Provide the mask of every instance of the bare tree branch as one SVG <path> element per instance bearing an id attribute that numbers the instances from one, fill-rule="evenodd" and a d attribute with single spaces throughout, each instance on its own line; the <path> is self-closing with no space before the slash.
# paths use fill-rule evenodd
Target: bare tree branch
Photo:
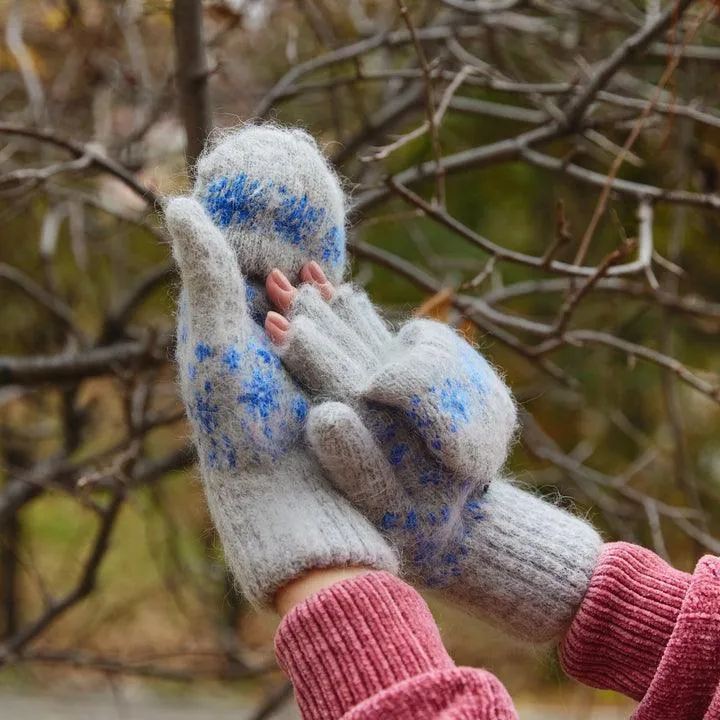
<path id="1" fill-rule="evenodd" d="M 70 139 L 60 137 L 49 131 L 39 130 L 11 123 L 0 122 L 0 135 L 8 135 L 29 138 L 66 150 L 76 158 L 89 158 L 89 163 L 97 169 L 107 173 L 124 183 L 152 206 L 159 204 L 160 198 L 156 193 L 138 181 L 134 176 L 118 163 L 110 158 L 101 155 L 91 147 Z"/>
<path id="2" fill-rule="evenodd" d="M 188 165 L 193 167 L 211 130 L 211 116 L 208 89 L 208 73 L 203 35 L 202 0 L 173 0 L 173 20 L 175 35 L 175 51 L 178 91 L 183 122 L 187 137 L 187 148 L 186 153 Z"/>

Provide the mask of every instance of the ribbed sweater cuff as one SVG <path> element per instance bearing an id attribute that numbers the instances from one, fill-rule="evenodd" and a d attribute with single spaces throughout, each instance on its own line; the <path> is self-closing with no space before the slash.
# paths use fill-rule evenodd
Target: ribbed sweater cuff
<path id="1" fill-rule="evenodd" d="M 560 647 L 560 660 L 567 674 L 587 685 L 618 691 L 638 701 L 644 696 L 657 669 L 674 628 L 691 581 L 691 575 L 674 569 L 648 549 L 626 543 L 612 543 L 604 546 L 586 594 Z"/>
<path id="2" fill-rule="evenodd" d="M 322 720 L 340 717 L 353 707 L 394 684 L 434 669 L 449 669 L 455 667 L 445 649 L 427 605 L 415 590 L 388 573 L 370 572 L 321 591 L 298 605 L 285 617 L 276 634 L 275 649 L 279 664 L 293 681 L 297 700 L 304 718 Z"/>

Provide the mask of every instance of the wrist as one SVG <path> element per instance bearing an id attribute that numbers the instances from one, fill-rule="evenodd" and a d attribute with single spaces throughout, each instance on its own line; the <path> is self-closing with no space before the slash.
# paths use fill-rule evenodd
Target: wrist
<path id="1" fill-rule="evenodd" d="M 275 607 L 278 613 L 283 617 L 298 604 L 302 602 L 317 592 L 340 582 L 374 571 L 371 567 L 352 566 L 349 567 L 315 568 L 310 570 L 279 588 L 275 597 Z"/>

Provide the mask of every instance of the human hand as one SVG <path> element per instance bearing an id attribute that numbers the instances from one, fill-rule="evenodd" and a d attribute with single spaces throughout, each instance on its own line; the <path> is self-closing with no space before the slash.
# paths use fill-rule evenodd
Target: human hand
<path id="1" fill-rule="evenodd" d="M 337 181 L 322 158 L 308 159 L 319 150 L 302 133 L 277 131 L 269 134 L 251 129 L 232 135 L 201 158 L 195 197 L 175 198 L 166 207 L 166 218 L 183 284 L 178 321 L 177 359 L 182 394 L 190 420 L 208 503 L 230 566 L 244 593 L 255 603 L 271 602 L 278 587 L 313 568 L 361 565 L 392 571 L 397 565 L 393 553 L 372 525 L 332 488 L 314 457 L 308 453 L 304 439 L 309 400 L 283 367 L 253 313 L 254 297 L 240 267 L 256 268 L 267 253 L 257 252 L 250 257 L 249 248 L 283 248 L 290 225 L 305 249 L 313 247 L 344 219 L 342 197 Z M 276 173 L 283 169 L 281 160 L 294 154 L 304 157 L 303 173 L 281 181 Z M 265 169 L 270 175 L 252 179 L 243 168 Z M 312 175 L 313 202 L 300 194 Z M 292 215 L 299 208 L 315 207 L 315 212 L 301 216 Z M 317 199 L 328 201 L 319 213 Z M 284 174 L 292 174 L 292 165 L 287 165 Z M 219 207 L 228 211 L 218 219 Z"/>
<path id="2" fill-rule="evenodd" d="M 347 285 L 335 290 L 317 265 L 309 264 L 299 274 L 306 283 L 297 291 L 282 273 L 273 270 L 266 284 L 269 298 L 292 319 L 271 312 L 266 319 L 266 330 L 280 344 L 279 351 L 287 367 L 311 393 L 331 399 L 312 408 L 307 435 L 321 463 L 333 476 L 336 486 L 378 525 L 400 551 L 408 573 L 429 587 L 445 587 L 461 574 L 468 525 L 482 516 L 483 494 L 503 464 L 515 425 L 515 404 L 500 377 L 478 353 L 448 326 L 425 320 L 410 321 L 393 337 L 364 294 Z"/>
<path id="3" fill-rule="evenodd" d="M 476 407 L 471 399 L 467 404 L 450 400 L 446 410 L 432 393 L 407 392 L 404 400 L 397 395 L 405 386 L 396 385 L 390 403 L 368 402 L 365 381 L 357 366 L 372 367 L 373 377 L 382 377 L 383 349 L 390 346 L 389 334 L 375 312 L 369 312 L 367 298 L 347 288 L 337 291 L 316 266 L 303 268 L 300 279 L 317 287 L 310 295 L 312 325 L 294 308 L 306 306 L 307 289 L 297 290 L 275 270 L 266 283 L 271 302 L 286 315 L 270 312 L 265 327 L 287 364 L 295 369 L 319 404 L 311 410 L 307 432 L 311 445 L 337 487 L 374 520 L 407 561 L 404 570 L 415 580 L 440 587 L 442 595 L 525 640 L 542 641 L 558 637 L 567 627 L 584 594 L 596 564 L 602 541 L 590 524 L 497 476 L 506 446 L 492 446 L 506 437 L 501 426 L 499 437 L 493 437 L 497 425 L 476 423 L 465 434 L 453 432 L 450 418 Z M 389 367 L 403 363 L 407 375 L 420 363 L 422 370 L 417 377 L 437 388 L 434 372 L 466 371 L 463 381 L 487 388 L 474 374 L 487 371 L 484 365 L 453 364 L 468 351 L 453 339 L 433 344 L 434 332 L 427 333 L 425 342 L 413 343 L 389 354 Z M 340 366 L 347 380 L 332 375 L 323 387 L 324 370 L 313 369 L 329 355 L 331 365 Z M 489 469 L 493 480 L 488 489 L 463 473 L 474 467 Z M 473 461 L 473 454 L 462 457 L 463 441 L 474 451 L 487 447 L 489 434 L 491 452 Z M 334 359 L 340 346 L 347 358 L 342 363 Z M 317 294 L 331 305 L 318 309 Z M 343 403 L 325 401 L 328 396 L 343 398 Z M 488 395 L 480 392 L 474 402 L 482 402 Z M 294 356 L 292 348 L 299 346 L 301 360 Z M 300 333 L 293 334 L 300 314 Z M 420 406 L 413 402 L 414 395 L 421 395 Z M 514 409 L 504 419 L 514 421 Z M 398 443 L 408 446 L 398 454 Z M 457 515 L 448 511 L 452 501 Z M 318 360 L 306 360 L 314 352 Z M 458 353 L 448 358 L 448 350 Z"/>

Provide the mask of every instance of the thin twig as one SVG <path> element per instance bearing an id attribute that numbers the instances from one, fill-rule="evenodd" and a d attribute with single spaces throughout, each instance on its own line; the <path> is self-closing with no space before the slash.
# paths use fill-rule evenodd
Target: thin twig
<path id="1" fill-rule="evenodd" d="M 648 101 L 639 118 L 613 162 L 607 176 L 606 181 L 588 226 L 580 244 L 574 263 L 579 266 L 584 260 L 600 220 L 604 214 L 614 181 L 628 153 L 645 127 L 645 124 L 663 89 L 674 73 L 682 57 L 680 52 L 672 56 L 662 76 L 658 82 L 652 98 Z M 667 8 L 654 24 L 648 25 L 637 35 L 639 44 L 644 42 L 649 34 L 653 38 L 658 29 L 663 29 L 672 22 L 677 22 L 684 11 L 691 4 L 693 0 L 676 0 L 674 5 Z M 705 20 L 712 7 L 709 3 L 707 10 L 695 23 L 684 39 L 683 46 L 689 43 Z M 569 122 L 573 122 L 572 113 L 584 109 L 581 101 L 584 96 L 568 113 Z M 616 58 L 617 63 L 612 70 L 612 75 L 625 58 L 621 51 Z M 589 85 L 599 87 L 606 82 L 596 79 Z"/>
<path id="2" fill-rule="evenodd" d="M 590 277 L 597 271 L 594 267 L 577 266 L 566 263 L 555 261 L 545 264 L 544 258 L 530 255 L 508 249 L 485 238 L 465 226 L 445 211 L 432 205 L 410 190 L 402 185 L 394 178 L 389 178 L 389 184 L 392 189 L 411 204 L 421 209 L 426 215 L 465 239 L 489 253 L 496 256 L 498 260 L 503 260 L 531 267 L 544 269 L 566 275 L 580 277 Z M 608 268 L 607 276 L 634 275 L 643 272 L 647 264 L 647 252 L 641 245 L 637 260 Z"/>
<path id="3" fill-rule="evenodd" d="M 565 211 L 564 200 L 558 199 L 556 206 L 556 213 L 555 232 L 553 240 L 541 261 L 541 267 L 546 268 L 551 264 L 557 253 L 562 248 L 573 241 L 569 223 L 566 216 Z"/>
<path id="4" fill-rule="evenodd" d="M 624 41 L 611 55 L 601 62 L 595 74 L 579 95 L 572 100 L 565 109 L 565 122 L 570 127 L 576 127 L 579 120 L 593 101 L 596 95 L 625 64 L 642 51 L 674 22 L 677 22 L 694 0 L 675 0 L 654 21 L 645 25 L 636 33 Z"/>
<path id="5" fill-rule="evenodd" d="M 167 352 L 171 342 L 168 337 L 141 342 L 135 341 L 119 343 L 106 347 L 99 347 L 80 352 L 49 356 L 12 357 L 0 356 L 0 385 L 37 385 L 50 382 L 60 382 L 100 376 L 113 373 L 116 366 L 129 365 L 138 368 L 167 362 Z"/>
<path id="6" fill-rule="evenodd" d="M 410 132 L 400 137 L 396 141 L 377 150 L 373 154 L 362 159 L 365 161 L 377 161 L 385 159 L 391 154 L 413 140 L 425 134 L 429 130 L 433 128 L 431 124 L 427 118 L 422 125 Z M 444 93 L 442 98 L 434 115 L 434 127 L 439 128 L 446 112 L 452 101 L 455 93 L 472 69 L 466 66 L 455 77 Z"/>
<path id="7" fill-rule="evenodd" d="M 106 556 L 112 531 L 124 500 L 123 492 L 117 492 L 106 509 L 102 513 L 100 524 L 92 550 L 86 561 L 80 578 L 75 587 L 61 599 L 52 601 L 40 616 L 17 632 L 0 647 L 0 667 L 10 658 L 52 624 L 62 615 L 89 595 L 95 587 L 100 566 Z"/>
<path id="8" fill-rule="evenodd" d="M 423 84 L 425 96 L 425 108 L 435 166 L 435 183 L 436 201 L 441 206 L 445 204 L 445 193 L 444 170 L 442 164 L 442 153 L 439 132 L 439 123 L 436 118 L 433 75 L 425 55 L 424 50 L 406 6 L 404 0 L 396 0 L 401 15 L 406 25 L 414 46 L 423 75 Z"/>
<path id="9" fill-rule="evenodd" d="M 124 183 L 140 197 L 153 206 L 160 203 L 160 196 L 143 184 L 121 165 L 110 158 L 101 155 L 91 147 L 70 139 L 61 137 L 50 131 L 35 129 L 11 123 L 0 122 L 0 135 L 7 135 L 24 137 L 61 148 L 72 154 L 76 158 L 90 157 L 90 163 L 98 169 L 111 175 Z"/>
<path id="10" fill-rule="evenodd" d="M 627 240 L 618 248 L 613 251 L 599 264 L 594 273 L 583 282 L 564 302 L 552 331 L 554 335 L 563 335 L 582 300 L 586 297 L 601 278 L 606 275 L 609 269 L 628 257 L 633 251 L 636 245 L 635 241 Z"/>
<path id="11" fill-rule="evenodd" d="M 74 335 L 84 346 L 87 342 L 87 336 L 75 321 L 72 309 L 60 298 L 46 290 L 18 269 L 4 263 L 0 263 L 0 277 L 8 281 L 49 312 L 60 324 Z"/>

